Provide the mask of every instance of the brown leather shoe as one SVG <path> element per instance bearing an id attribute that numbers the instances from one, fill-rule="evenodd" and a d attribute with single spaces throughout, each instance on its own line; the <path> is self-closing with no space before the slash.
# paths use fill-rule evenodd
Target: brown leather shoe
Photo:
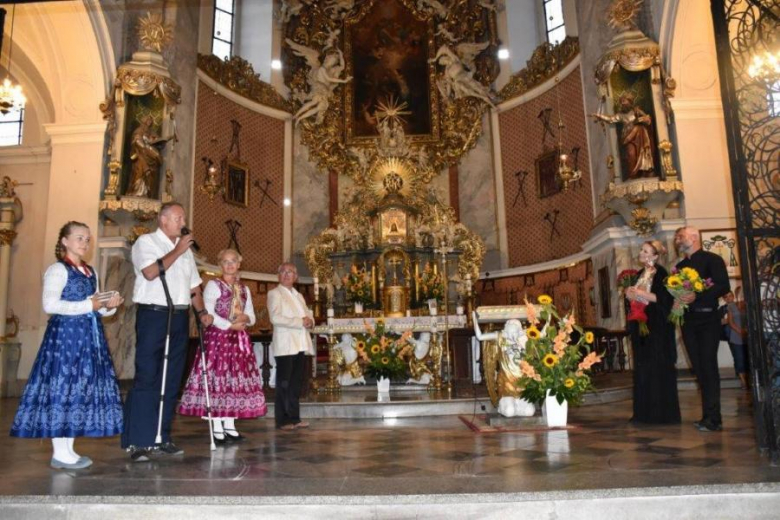
<path id="1" fill-rule="evenodd" d="M 286 424 L 284 425 L 279 427 L 280 430 L 289 431 L 291 431 L 295 429 L 297 427 L 293 424 Z"/>
<path id="2" fill-rule="evenodd" d="M 293 426 L 297 429 L 303 428 L 307 428 L 311 425 L 307 422 L 305 421 L 301 421 L 297 423 Z"/>

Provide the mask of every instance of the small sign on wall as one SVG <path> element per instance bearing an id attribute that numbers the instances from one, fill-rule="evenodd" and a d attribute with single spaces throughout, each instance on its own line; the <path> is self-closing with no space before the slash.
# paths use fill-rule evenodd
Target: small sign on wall
<path id="1" fill-rule="evenodd" d="M 735 229 L 717 229 L 715 230 L 700 230 L 700 236 L 701 244 L 703 249 L 716 254 L 724 260 L 730 278 L 741 278 L 741 271 L 739 263 L 739 256 L 737 246 L 737 235 Z"/>

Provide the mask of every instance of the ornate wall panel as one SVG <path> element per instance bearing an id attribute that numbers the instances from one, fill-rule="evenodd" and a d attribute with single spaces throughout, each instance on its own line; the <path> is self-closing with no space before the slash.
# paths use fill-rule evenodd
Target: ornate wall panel
<path id="1" fill-rule="evenodd" d="M 553 260 L 579 252 L 581 244 L 588 239 L 594 219 L 592 205 L 591 186 L 580 69 L 577 68 L 561 81 L 557 95 L 555 88 L 499 115 L 508 247 L 509 268 Z M 543 153 L 542 145 L 545 128 L 539 116 L 544 109 L 551 108 L 550 125 L 556 137 L 545 136 L 548 150 L 556 145 L 558 136 L 558 106 L 556 95 L 560 96 L 561 117 L 565 125 L 563 146 L 566 151 L 577 145 L 581 148 L 578 161 L 583 178 L 567 191 L 540 198 L 534 161 Z M 521 176 L 515 174 L 521 171 L 529 172 L 522 184 L 522 192 L 518 197 Z M 555 220 L 555 210 L 559 211 L 554 226 L 545 216 Z"/>
<path id="2" fill-rule="evenodd" d="M 283 255 L 283 210 L 284 148 L 284 122 L 252 111 L 218 95 L 201 82 L 198 91 L 194 186 L 192 226 L 201 248 L 201 253 L 207 256 L 209 262 L 216 263 L 216 253 L 229 245 L 230 237 L 226 221 L 233 219 L 241 223 L 238 239 L 243 259 L 242 269 L 266 273 L 275 273 Z M 227 204 L 219 194 L 211 200 L 198 189 L 205 179 L 205 167 L 200 158 L 208 157 L 218 165 L 228 153 L 232 138 L 232 119 L 240 123 L 241 162 L 249 167 L 249 202 L 247 207 Z M 262 189 L 267 189 L 268 195 L 260 206 L 263 195 Z"/>

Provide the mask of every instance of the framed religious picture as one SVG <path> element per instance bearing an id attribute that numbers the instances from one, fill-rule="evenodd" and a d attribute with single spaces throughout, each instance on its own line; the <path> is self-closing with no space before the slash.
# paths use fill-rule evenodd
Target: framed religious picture
<path id="1" fill-rule="evenodd" d="M 557 174 L 558 166 L 558 151 L 554 149 L 543 153 L 536 159 L 535 164 L 538 192 L 539 198 L 545 198 L 560 192 L 561 188 L 559 183 Z"/>
<path id="2" fill-rule="evenodd" d="M 700 230 L 700 238 L 702 249 L 715 253 L 724 260 L 730 278 L 741 278 L 741 270 L 739 260 L 737 235 L 735 229 L 716 229 L 712 230 Z"/>
<path id="3" fill-rule="evenodd" d="M 563 269 L 559 269 L 559 282 L 567 282 L 568 280 L 568 268 L 561 268 Z"/>
<path id="4" fill-rule="evenodd" d="M 601 310 L 601 318 L 611 318 L 611 304 L 610 283 L 609 268 L 605 266 L 598 270 L 598 276 L 599 298 Z"/>
<path id="5" fill-rule="evenodd" d="M 226 202 L 243 207 L 247 207 L 249 203 L 249 169 L 247 165 L 235 162 L 229 162 L 228 164 L 224 197 Z"/>

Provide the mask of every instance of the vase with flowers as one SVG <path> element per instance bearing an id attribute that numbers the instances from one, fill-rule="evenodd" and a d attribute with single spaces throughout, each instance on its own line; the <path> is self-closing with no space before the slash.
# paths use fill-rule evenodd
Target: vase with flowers
<path id="1" fill-rule="evenodd" d="M 389 391 L 389 384 L 391 380 L 397 380 L 403 378 L 406 373 L 407 365 L 405 358 L 413 353 L 414 347 L 408 341 L 412 335 L 411 331 L 406 331 L 401 334 L 395 333 L 388 330 L 383 320 L 377 320 L 373 328 L 370 324 L 365 325 L 366 332 L 357 338 L 356 348 L 361 359 L 365 365 L 365 373 L 377 380 L 378 392 L 385 393 Z"/>
<path id="2" fill-rule="evenodd" d="M 419 302 L 428 302 L 429 308 L 434 309 L 441 305 L 444 299 L 445 287 L 442 276 L 432 268 L 430 263 L 427 263 L 421 274 L 416 277 L 416 281 L 419 292 Z"/>
<path id="3" fill-rule="evenodd" d="M 545 405 L 545 415 L 550 427 L 565 426 L 567 420 L 564 409 L 562 418 L 560 408 L 580 403 L 583 395 L 592 385 L 588 372 L 593 365 L 601 360 L 601 356 L 590 349 L 595 337 L 592 332 L 586 332 L 576 324 L 573 314 L 560 316 L 549 295 L 541 295 L 538 299 L 539 306 L 531 304 L 526 300 L 527 317 L 530 325 L 525 332 L 527 339 L 524 357 L 520 362 L 521 377 L 515 382 L 522 389 L 522 397 L 528 401 Z"/>
<path id="4" fill-rule="evenodd" d="M 348 274 L 342 279 L 346 293 L 346 299 L 355 306 L 355 314 L 362 314 L 364 305 L 369 305 L 372 301 L 372 288 L 370 275 L 364 268 L 360 269 L 353 264 Z"/>

